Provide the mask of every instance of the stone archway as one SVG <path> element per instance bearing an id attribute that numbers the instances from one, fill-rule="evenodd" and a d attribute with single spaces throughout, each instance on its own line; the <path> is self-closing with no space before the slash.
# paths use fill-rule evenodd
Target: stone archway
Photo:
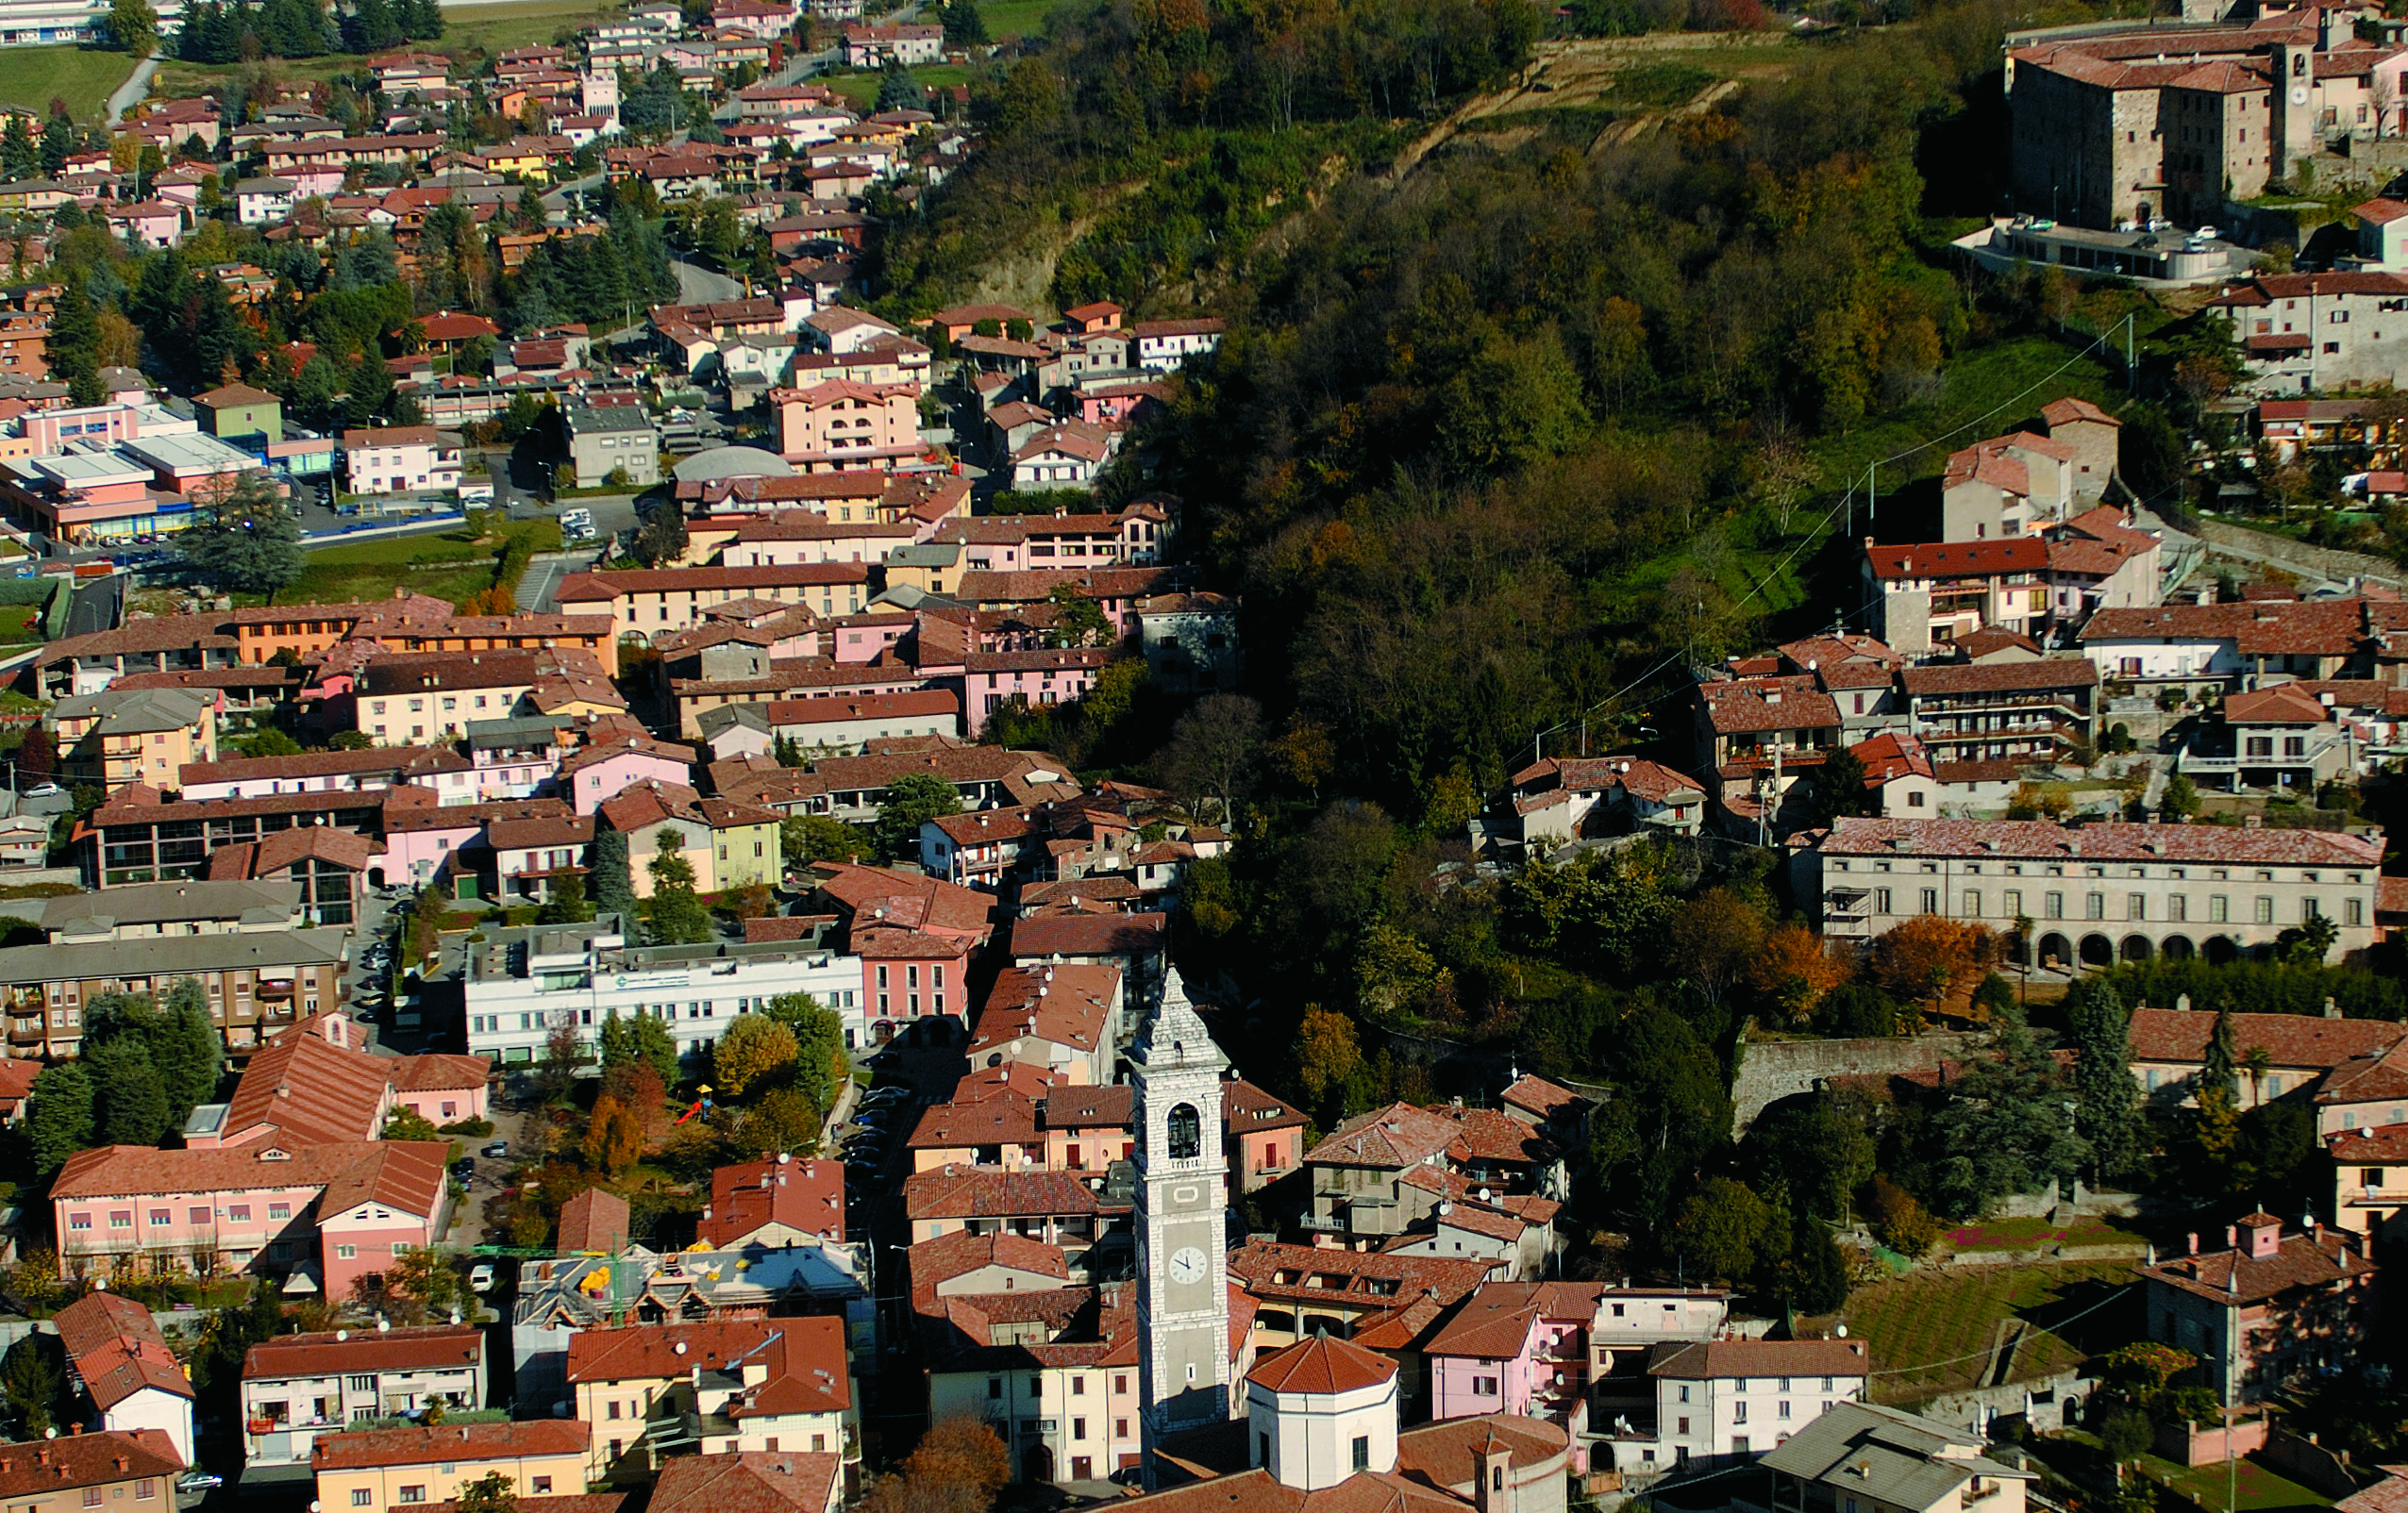
<path id="1" fill-rule="evenodd" d="M 2195 944 L 2188 937 L 2182 935 L 2173 935 L 2165 939 L 2159 947 L 2160 955 L 2166 958 L 2173 960 L 2189 960 L 2197 955 Z"/>
<path id="2" fill-rule="evenodd" d="M 2140 962 L 2149 960 L 2154 952 L 2151 941 L 2144 935 L 2134 934 L 2125 937 L 2119 947 L 2120 959 L 2127 962 Z"/>
<path id="3" fill-rule="evenodd" d="M 2103 968 L 2113 964 L 2115 957 L 2115 946 L 2108 937 L 2100 934 L 2090 934 L 2082 938 L 2080 946 L 2081 962 L 2086 968 Z"/>
<path id="4" fill-rule="evenodd" d="M 2040 966 L 2055 970 L 2066 970 L 2073 964 L 2074 953 L 2070 940 L 2064 934 L 2052 932 L 2044 935 L 2039 941 Z"/>

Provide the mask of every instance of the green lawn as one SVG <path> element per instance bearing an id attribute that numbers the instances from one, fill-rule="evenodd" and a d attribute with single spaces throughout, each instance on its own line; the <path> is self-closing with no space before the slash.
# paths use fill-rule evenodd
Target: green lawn
<path id="1" fill-rule="evenodd" d="M 85 122 L 97 118 L 109 95 L 130 75 L 135 62 L 123 53 L 64 46 L 0 49 L 0 103 L 45 112 L 52 98 L 63 99 L 74 117 Z"/>
<path id="2" fill-rule="evenodd" d="M 1813 1323 L 1816 1330 L 1844 1322 L 1853 1337 L 1868 1341 L 1874 1376 L 1868 1396 L 1878 1403 L 1912 1403 L 1972 1386 L 1988 1365 L 2000 1322 L 2015 1319 L 2032 1326 L 2017 1350 L 2013 1375 L 2023 1379 L 2067 1368 L 2099 1348 L 2112 1348 L 2132 1322 L 2129 1296 L 2084 1314 L 2132 1280 L 2130 1264 L 2107 1262 L 2049 1266 L 1968 1268 L 1921 1273 L 1857 1289 L 1841 1313 Z M 2050 1325 L 2068 1321 L 2071 1338 L 2050 1332 Z"/>
<path id="3" fill-rule="evenodd" d="M 558 522 L 539 520 L 512 524 L 502 533 L 477 538 L 465 527 L 433 534 L 393 538 L 326 547 L 311 552 L 304 574 L 276 596 L 283 603 L 332 603 L 388 598 L 396 586 L 455 603 L 490 585 L 499 555 L 513 536 L 531 535 L 538 550 L 560 545 Z"/>
<path id="4" fill-rule="evenodd" d="M 625 14 L 624 5 L 589 0 L 516 0 L 512 3 L 475 6 L 444 11 L 444 33 L 435 49 L 457 58 L 472 52 L 490 56 L 515 47 L 549 44 L 562 29 L 576 29 Z"/>
<path id="5" fill-rule="evenodd" d="M 874 71 L 844 74 L 825 74 L 815 77 L 814 82 L 824 83 L 865 113 L 874 108 L 884 75 Z M 940 64 L 915 67 L 909 71 L 912 79 L 926 87 L 944 87 L 966 83 L 980 75 L 980 70 L 967 64 Z"/>
<path id="6" fill-rule="evenodd" d="M 2310 1488 L 2291 1480 L 2252 1457 L 2236 1461 L 2230 1471 L 2222 1462 L 2188 1469 L 2149 1454 L 2138 1463 L 2149 1475 L 2169 1485 L 2210 1513 L 2227 1513 L 2227 1509 L 2252 1510 L 2331 1506 L 2333 1500 Z"/>
<path id="7" fill-rule="evenodd" d="M 1060 4 L 1062 0 L 998 0 L 980 6 L 979 12 L 992 41 L 1001 42 L 1039 32 L 1048 14 Z"/>

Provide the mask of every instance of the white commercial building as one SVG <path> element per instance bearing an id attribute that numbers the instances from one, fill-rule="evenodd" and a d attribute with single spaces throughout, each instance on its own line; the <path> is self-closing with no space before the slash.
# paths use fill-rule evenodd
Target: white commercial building
<path id="1" fill-rule="evenodd" d="M 764 1010 L 773 998 L 806 991 L 844 1017 L 848 1044 L 861 1044 L 861 962 L 822 941 L 826 927 L 797 939 L 646 947 L 628 946 L 613 917 L 584 924 L 486 929 L 486 940 L 471 945 L 464 988 L 469 1053 L 510 1064 L 541 1060 L 554 1027 L 570 1026 L 590 1050 L 613 1011 L 621 1019 L 653 1018 L 667 1023 L 681 1056 L 700 1056 L 740 1014 Z"/>

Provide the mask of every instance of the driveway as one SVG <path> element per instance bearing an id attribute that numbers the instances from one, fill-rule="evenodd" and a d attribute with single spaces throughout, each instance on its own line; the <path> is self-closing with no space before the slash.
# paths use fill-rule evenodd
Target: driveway
<path id="1" fill-rule="evenodd" d="M 689 305 L 743 299 L 745 288 L 740 280 L 704 268 L 682 258 L 677 258 L 674 265 L 679 287 L 679 301 Z"/>
<path id="2" fill-rule="evenodd" d="M 78 586 L 73 592 L 66 632 L 69 636 L 88 635 L 117 628 L 121 622 L 126 574 L 112 574 Z"/>
<path id="3" fill-rule="evenodd" d="M 160 55 L 154 55 L 138 64 L 125 81 L 106 101 L 103 121 L 113 123 L 146 95 L 151 79 L 161 60 Z"/>

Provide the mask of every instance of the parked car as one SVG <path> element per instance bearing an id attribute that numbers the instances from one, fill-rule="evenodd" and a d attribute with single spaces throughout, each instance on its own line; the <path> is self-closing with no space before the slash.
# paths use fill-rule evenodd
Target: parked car
<path id="1" fill-rule="evenodd" d="M 25 797 L 48 797 L 61 794 L 65 790 L 56 782 L 45 781 L 25 790 Z"/>
<path id="2" fill-rule="evenodd" d="M 478 1292 L 489 1290 L 494 1285 L 495 1273 L 493 1266 L 489 1263 L 480 1263 L 472 1270 L 469 1279 L 472 1289 Z"/>
<path id="3" fill-rule="evenodd" d="M 203 1471 L 195 1470 L 186 1472 L 177 1478 L 176 1488 L 179 1492 L 189 1493 L 211 1490 L 224 1486 L 223 1476 Z"/>
<path id="4" fill-rule="evenodd" d="M 480 1154 L 489 1158 L 506 1158 L 509 1155 L 509 1143 L 505 1140 L 496 1140 L 484 1147 Z"/>

